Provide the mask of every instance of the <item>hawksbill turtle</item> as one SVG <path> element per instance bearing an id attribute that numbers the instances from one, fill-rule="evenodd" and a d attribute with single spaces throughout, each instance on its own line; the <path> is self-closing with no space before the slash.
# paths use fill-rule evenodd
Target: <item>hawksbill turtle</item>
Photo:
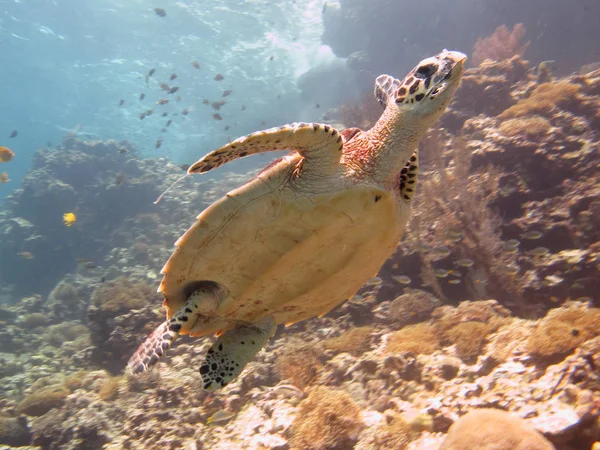
<path id="1" fill-rule="evenodd" d="M 418 164 L 418 142 L 441 115 L 453 97 L 463 73 L 466 56 L 459 52 L 445 50 L 435 56 L 423 60 L 401 81 L 386 74 L 376 78 L 374 94 L 385 111 L 372 129 L 365 131 L 355 128 L 339 131 L 329 125 L 314 123 L 295 123 L 250 134 L 209 153 L 189 167 L 187 174 L 205 173 L 235 159 L 270 151 L 290 149 L 291 153 L 267 166 L 256 178 L 227 194 L 203 211 L 192 226 L 175 244 L 176 249 L 162 270 L 164 276 L 158 290 L 164 295 L 167 318 L 140 346 L 127 365 L 133 374 L 147 370 L 166 352 L 178 335 L 203 336 L 216 334 L 218 338 L 208 351 L 199 369 L 204 390 L 213 390 L 223 387 L 240 374 L 246 365 L 265 345 L 279 324 L 290 324 L 324 314 L 355 294 L 365 281 L 374 276 L 396 248 L 407 222 L 417 182 Z"/>

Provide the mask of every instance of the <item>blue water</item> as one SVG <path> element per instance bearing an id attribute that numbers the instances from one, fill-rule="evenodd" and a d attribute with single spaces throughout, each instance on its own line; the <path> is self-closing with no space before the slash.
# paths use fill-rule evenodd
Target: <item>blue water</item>
<path id="1" fill-rule="evenodd" d="M 315 120 L 314 107 L 303 100 L 296 86 L 296 77 L 318 62 L 321 4 L 297 6 L 291 3 L 258 1 L 245 5 L 240 1 L 167 3 L 139 1 L 34 0 L 3 2 L 0 18 L 0 46 L 3 60 L 0 74 L 3 102 L 0 111 L 0 145 L 10 146 L 17 156 L 9 166 L 3 166 L 13 181 L 0 188 L 0 199 L 17 187 L 28 168 L 33 152 L 51 142 L 55 146 L 70 129 L 83 139 L 128 139 L 145 156 L 167 155 L 176 163 L 191 162 L 231 138 L 259 129 L 296 120 Z M 168 118 L 174 119 L 159 150 L 154 147 Z M 158 87 L 162 81 L 181 88 L 175 95 L 167 95 Z M 201 102 L 205 98 L 211 101 L 227 100 L 219 112 Z M 154 7 L 166 7 L 167 17 L 160 17 L 153 12 Z M 138 114 L 150 108 L 154 109 L 153 115 L 141 121 Z M 160 106 L 154 103 L 167 96 L 172 103 Z M 157 71 L 146 83 L 145 76 L 153 68 Z M 233 90 L 229 97 L 221 99 L 222 91 Z M 13 129 L 19 132 L 15 139 L 7 139 Z M 286 8 L 297 8 L 294 15 L 285 14 Z M 192 59 L 200 62 L 200 71 L 191 65 Z M 217 122 L 211 115 L 217 112 L 224 118 Z M 213 79 L 219 72 L 225 77 L 221 82 Z M 177 73 L 177 80 L 168 81 L 172 73 Z M 191 112 L 185 117 L 180 114 L 186 108 Z M 143 101 L 138 100 L 141 93 L 147 95 Z M 161 117 L 161 112 L 168 112 L 170 117 Z M 173 103 L 178 95 L 182 101 Z M 125 106 L 119 107 L 122 98 Z"/>

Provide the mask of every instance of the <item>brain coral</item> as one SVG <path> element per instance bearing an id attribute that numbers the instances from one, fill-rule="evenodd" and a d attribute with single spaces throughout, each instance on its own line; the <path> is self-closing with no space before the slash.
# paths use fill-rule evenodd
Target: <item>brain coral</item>
<path id="1" fill-rule="evenodd" d="M 449 430 L 448 435 L 439 450 L 471 450 L 475 447 L 479 450 L 554 450 L 555 448 L 552 444 L 523 420 L 504 411 L 492 409 L 482 409 L 471 411 L 454 423 Z"/>

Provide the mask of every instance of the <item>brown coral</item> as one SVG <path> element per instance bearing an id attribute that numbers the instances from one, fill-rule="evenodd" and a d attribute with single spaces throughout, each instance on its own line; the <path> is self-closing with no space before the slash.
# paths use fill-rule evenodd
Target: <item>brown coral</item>
<path id="1" fill-rule="evenodd" d="M 538 137 L 544 137 L 548 135 L 552 126 L 548 120 L 540 116 L 535 115 L 533 116 L 524 118 L 510 119 L 501 123 L 498 129 L 504 136 L 513 137 L 524 136 L 530 139 Z"/>
<path id="2" fill-rule="evenodd" d="M 375 332 L 375 328 L 370 326 L 352 328 L 337 337 L 327 339 L 323 342 L 324 348 L 339 352 L 347 352 L 352 354 L 358 356 L 365 352 L 369 351 L 371 346 L 371 335 Z"/>
<path id="3" fill-rule="evenodd" d="M 472 361 L 481 353 L 489 335 L 510 322 L 510 312 L 492 300 L 487 301 L 463 302 L 456 308 L 441 307 L 437 309 L 434 315 L 439 317 L 435 324 L 440 339 L 444 345 L 456 345 L 457 355 L 465 361 Z"/>
<path id="4" fill-rule="evenodd" d="M 55 347 L 60 347 L 65 342 L 73 341 L 77 339 L 82 339 L 82 342 L 88 342 L 90 333 L 87 327 L 77 322 L 66 322 L 49 326 L 46 330 L 44 338 L 46 342 Z"/>
<path id="5" fill-rule="evenodd" d="M 411 427 L 401 416 L 392 416 L 387 424 L 378 427 L 375 442 L 380 449 L 385 449 L 404 450 L 411 440 Z"/>
<path id="6" fill-rule="evenodd" d="M 285 345 L 276 363 L 276 371 L 281 378 L 285 380 L 289 380 L 292 384 L 301 389 L 312 383 L 318 375 L 322 367 L 321 358 L 323 351 L 321 346 L 313 344 L 308 344 L 296 339 L 290 339 Z"/>
<path id="7" fill-rule="evenodd" d="M 48 324 L 48 319 L 47 314 L 41 313 L 30 313 L 21 317 L 19 321 L 20 326 L 25 329 L 31 329 L 44 326 Z"/>
<path id="8" fill-rule="evenodd" d="M 13 417 L 4 417 L 0 416 L 0 444 L 14 447 L 18 447 L 30 445 L 32 437 L 25 417 L 11 418 Z"/>
<path id="9" fill-rule="evenodd" d="M 400 327 L 405 325 L 417 323 L 429 319 L 432 311 L 439 305 L 439 300 L 428 292 L 421 290 L 407 288 L 405 293 L 395 298 L 391 303 L 389 307 L 389 315 L 393 325 Z"/>
<path id="10" fill-rule="evenodd" d="M 45 414 L 52 409 L 61 406 L 70 392 L 62 385 L 54 385 L 48 387 L 42 388 L 26 396 L 18 405 L 17 410 L 19 413 L 31 416 L 40 416 Z"/>
<path id="11" fill-rule="evenodd" d="M 527 349 L 533 355 L 540 357 L 561 357 L 571 352 L 584 342 L 600 334 L 600 308 L 589 308 L 582 304 L 574 303 L 570 305 L 550 311 L 540 323 L 527 342 Z"/>
<path id="12" fill-rule="evenodd" d="M 469 412 L 455 423 L 450 429 L 447 437 L 441 445 L 440 450 L 473 450 L 475 442 L 477 450 L 554 450 L 554 446 L 540 434 L 532 428 L 522 419 L 515 417 L 504 411 L 489 409 L 482 409 Z"/>
<path id="13" fill-rule="evenodd" d="M 124 379 L 122 376 L 110 376 L 104 380 L 100 386 L 98 393 L 99 398 L 105 401 L 113 400 L 117 397 L 120 385 L 121 385 Z"/>
<path id="14" fill-rule="evenodd" d="M 473 49 L 471 61 L 473 65 L 478 65 L 487 59 L 498 61 L 504 60 L 516 55 L 523 55 L 530 43 L 530 42 L 523 43 L 522 40 L 526 33 L 525 26 L 521 23 L 517 23 L 511 30 L 504 25 L 497 28 L 491 36 L 478 38 Z"/>
<path id="15" fill-rule="evenodd" d="M 440 347 L 435 327 L 424 323 L 411 325 L 393 333 L 389 337 L 386 346 L 386 352 L 390 353 L 411 352 L 417 354 L 431 354 Z"/>
<path id="16" fill-rule="evenodd" d="M 318 386 L 311 392 L 307 398 L 300 403 L 299 411 L 291 427 L 292 435 L 291 443 L 293 449 L 312 450 L 345 450 L 353 447 L 357 440 L 358 434 L 364 426 L 360 417 L 360 409 L 346 392 L 322 386 Z"/>
<path id="17" fill-rule="evenodd" d="M 145 283 L 132 281 L 125 277 L 120 277 L 102 284 L 93 291 L 92 296 L 92 304 L 107 313 L 127 312 L 133 309 L 138 309 L 147 305 L 157 298 L 157 295 L 151 286 Z"/>
<path id="18" fill-rule="evenodd" d="M 517 118 L 531 115 L 537 115 L 550 117 L 556 107 L 567 108 L 572 107 L 578 103 L 581 87 L 577 84 L 565 81 L 558 81 L 560 82 L 546 83 L 542 84 L 535 88 L 529 97 L 521 100 L 516 104 L 507 109 L 497 117 L 504 119 Z"/>

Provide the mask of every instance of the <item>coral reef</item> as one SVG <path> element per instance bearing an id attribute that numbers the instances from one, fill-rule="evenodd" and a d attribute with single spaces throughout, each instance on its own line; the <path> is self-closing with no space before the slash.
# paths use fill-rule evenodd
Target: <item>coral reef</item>
<path id="1" fill-rule="evenodd" d="M 40 151 L 33 172 L 0 215 L 0 260 L 3 283 L 25 283 L 11 269 L 30 280 L 43 268 L 50 271 L 47 279 L 30 281 L 31 294 L 3 284 L 0 311 L 0 445 L 36 445 L 45 449 L 120 449 L 209 448 L 213 450 L 310 448 L 440 450 L 489 439 L 516 448 L 515 435 L 526 448 L 589 449 L 600 440 L 600 336 L 599 332 L 600 180 L 597 169 L 600 144 L 600 70 L 538 83 L 528 63 L 518 56 L 498 62 L 486 61 L 466 73 L 465 82 L 449 112 L 421 146 L 422 181 L 409 228 L 395 255 L 385 265 L 375 280 L 329 314 L 281 329 L 236 381 L 214 394 L 200 390 L 198 369 L 212 338 L 192 340 L 183 336 L 154 370 L 135 378 L 121 373 L 129 355 L 164 316 L 156 289 L 160 268 L 170 253 L 173 242 L 192 220 L 195 213 L 252 174 L 228 174 L 221 179 L 186 183 L 157 207 L 147 208 L 158 191 L 181 173 L 164 160 L 142 161 L 126 144 L 65 141 L 60 152 Z M 66 230 L 53 202 L 76 199 L 78 221 Z M 57 230 L 73 242 L 68 255 L 49 246 Z M 124 170 L 134 188 L 113 186 L 117 167 Z M 33 259 L 16 258 L 22 243 L 35 244 Z M 220 411 L 231 415 L 227 421 L 207 421 Z M 356 124 L 362 119 L 360 107 L 355 107 Z M 341 9 L 352 8 L 352 2 L 343 2 Z M 85 234 L 77 235 L 77 226 L 85 227 Z"/>
<path id="2" fill-rule="evenodd" d="M 115 374 L 122 370 L 126 363 L 127 358 L 133 353 L 139 344 L 162 320 L 162 310 L 155 311 L 161 301 L 161 297 L 151 286 L 144 282 L 133 281 L 125 277 L 119 277 L 100 285 L 92 292 L 91 303 L 88 309 L 88 320 L 93 348 L 91 357 L 93 362 Z"/>
<path id="3" fill-rule="evenodd" d="M 474 410 L 467 414 L 454 424 L 450 429 L 447 437 L 439 450 L 467 450 L 472 448 L 475 441 L 481 450 L 555 450 L 554 446 L 540 434 L 526 424 L 526 422 L 501 410 L 489 409 Z"/>
<path id="4" fill-rule="evenodd" d="M 559 309 L 551 310 L 529 337 L 527 344 L 527 349 L 532 355 L 551 359 L 564 356 L 573 351 L 582 344 L 600 334 L 600 308 L 589 308 L 584 305 L 574 303 Z"/>
<path id="5" fill-rule="evenodd" d="M 291 339 L 283 348 L 277 360 L 276 366 L 276 370 L 281 379 L 290 381 L 292 384 L 302 389 L 309 385 L 315 380 L 321 369 L 322 365 L 321 359 L 323 354 L 322 347 L 314 344 L 306 344 L 301 341 Z"/>
<path id="6" fill-rule="evenodd" d="M 504 25 L 499 27 L 488 37 L 482 37 L 477 40 L 474 46 L 471 59 L 471 63 L 476 66 L 480 64 L 487 59 L 495 61 L 501 61 L 516 56 L 523 56 L 531 42 L 521 42 L 527 32 L 523 23 L 516 23 L 511 30 Z"/>
<path id="7" fill-rule="evenodd" d="M 499 82 L 488 79 L 475 91 L 473 83 L 466 81 L 445 121 L 461 136 L 457 138 L 446 131 L 434 131 L 422 144 L 423 174 L 412 220 L 407 234 L 396 255 L 388 261 L 379 275 L 384 281 L 377 295 L 379 301 L 387 299 L 397 290 L 399 276 L 408 277 L 411 288 L 419 278 L 439 298 L 453 302 L 469 299 L 495 298 L 502 304 L 522 314 L 536 317 L 565 299 L 593 298 L 600 284 L 593 265 L 598 257 L 595 206 L 599 200 L 597 157 L 600 140 L 595 123 L 600 106 L 597 94 L 600 83 L 600 71 L 575 75 L 539 85 L 527 75 L 527 63 L 516 57 L 508 61 L 483 63 L 481 67 L 467 70 L 465 80 L 470 77 L 486 79 L 483 73 L 497 71 L 504 73 Z M 487 87 L 495 93 L 497 82 L 513 91 L 510 100 L 503 102 L 483 101 Z M 483 104 L 502 105 L 495 110 L 461 121 L 471 114 L 477 99 Z M 512 81 L 510 67 L 520 67 Z"/>
<path id="8" fill-rule="evenodd" d="M 25 397 L 17 406 L 17 413 L 26 414 L 30 416 L 42 416 L 52 409 L 58 407 L 63 403 L 70 392 L 60 384 L 39 389 Z"/>
<path id="9" fill-rule="evenodd" d="M 338 391 L 318 385 L 299 406 L 299 412 L 291 428 L 292 435 L 291 446 L 296 449 L 317 450 L 341 450 L 352 447 L 356 442 L 359 433 L 364 426 L 360 417 L 360 409 L 348 394 L 342 391 Z"/>
<path id="10" fill-rule="evenodd" d="M 519 28 L 527 28 L 527 36 L 532 39 L 526 54 L 534 61 L 555 60 L 560 67 L 576 68 L 598 59 L 597 43 L 599 35 L 594 20 L 600 13 L 600 5 L 587 3 L 579 7 L 585 14 L 573 14 L 572 6 L 553 0 L 549 3 L 534 1 L 524 5 L 516 0 L 510 0 L 500 3 L 494 0 L 480 0 L 475 3 L 469 0 L 457 0 L 452 3 L 436 0 L 408 5 L 387 0 L 375 0 L 367 3 L 354 0 L 345 0 L 338 2 L 329 2 L 323 13 L 324 28 L 322 42 L 330 47 L 339 57 L 347 58 L 347 66 L 358 72 L 369 72 L 372 78 L 382 73 L 397 74 L 406 72 L 410 61 L 416 61 L 434 49 L 449 47 L 460 49 L 472 49 L 478 37 L 488 36 L 499 26 L 506 27 L 501 40 L 492 41 L 492 49 L 481 37 L 479 46 L 488 49 L 480 57 L 474 56 L 475 61 L 490 57 L 510 56 L 521 50 L 524 43 L 512 42 L 519 34 Z M 512 32 L 506 25 L 520 24 L 524 26 L 512 27 Z M 468 23 L 468 32 L 456 32 L 465 28 Z M 540 12 L 543 8 L 544 19 L 540 20 Z M 365 91 L 372 86 L 363 86 Z M 431 20 L 436 16 L 441 20 Z M 567 36 L 568 46 L 564 43 Z"/>
<path id="11" fill-rule="evenodd" d="M 13 447 L 21 447 L 29 445 L 32 439 L 31 433 L 29 429 L 26 417 L 22 416 L 13 418 L 14 417 L 8 417 L 0 416 L 0 444 L 1 444 Z"/>

